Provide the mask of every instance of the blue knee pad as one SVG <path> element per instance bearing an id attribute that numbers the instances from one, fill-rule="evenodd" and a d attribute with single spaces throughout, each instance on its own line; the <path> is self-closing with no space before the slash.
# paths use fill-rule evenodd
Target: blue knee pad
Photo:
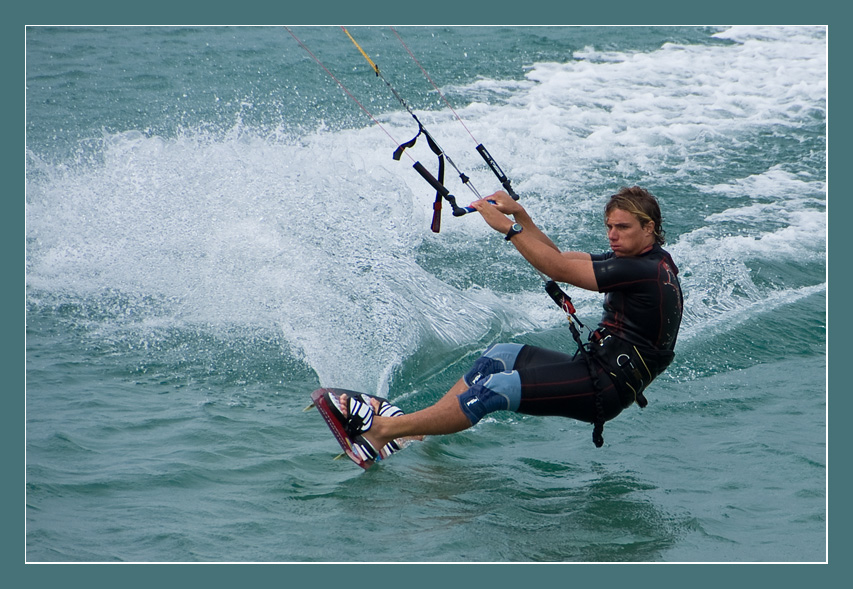
<path id="1" fill-rule="evenodd" d="M 473 425 L 480 421 L 486 414 L 501 410 L 516 411 L 520 405 L 521 393 L 521 380 L 517 371 L 492 374 L 472 385 L 464 392 L 458 395 L 459 404 L 463 412 Z"/>
<path id="2" fill-rule="evenodd" d="M 484 356 L 480 356 L 474 363 L 471 368 L 463 377 L 464 381 L 469 387 L 490 376 L 496 373 L 504 372 L 505 368 L 503 362 Z"/>
<path id="3" fill-rule="evenodd" d="M 523 347 L 523 344 L 515 344 L 501 343 L 490 346 L 475 362 L 472 367 L 463 377 L 464 382 L 469 386 L 476 384 L 484 377 L 490 375 L 502 372 L 512 371 L 518 355 Z"/>

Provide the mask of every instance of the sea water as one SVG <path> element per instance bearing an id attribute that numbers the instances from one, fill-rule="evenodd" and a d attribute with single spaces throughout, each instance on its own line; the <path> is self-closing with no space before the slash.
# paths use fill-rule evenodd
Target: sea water
<path id="1" fill-rule="evenodd" d="M 401 27 L 396 30 L 431 79 L 425 77 L 390 27 L 353 27 L 348 29 L 384 74 L 380 79 L 339 27 L 291 28 L 327 71 L 282 27 L 29 27 L 26 32 L 26 560 L 33 562 L 624 562 L 823 562 L 826 558 L 826 28 L 819 27 Z M 604 428 L 605 447 L 594 448 L 588 423 L 496 413 L 466 432 L 424 440 L 365 473 L 345 458 L 317 412 L 303 412 L 312 389 L 326 385 L 385 395 L 409 412 L 436 402 L 487 345 L 508 340 L 573 351 L 564 315 L 546 297 L 535 271 L 475 214 L 454 219 L 445 205 L 440 234 L 429 231 L 434 191 L 411 167 L 416 160 L 436 174 L 437 162 L 422 139 L 397 162 L 391 152 L 417 133 L 417 124 L 385 84 L 388 80 L 475 188 L 467 189 L 449 167 L 446 184 L 462 205 L 501 187 L 473 148 L 482 142 L 506 173 L 532 216 L 562 249 L 605 252 L 602 205 L 621 185 L 644 185 L 660 199 L 669 249 L 680 269 L 686 307 L 674 363 L 648 390 L 648 408 L 631 407 Z M 584 325 L 594 326 L 601 314 L 601 294 L 569 289 Z"/>

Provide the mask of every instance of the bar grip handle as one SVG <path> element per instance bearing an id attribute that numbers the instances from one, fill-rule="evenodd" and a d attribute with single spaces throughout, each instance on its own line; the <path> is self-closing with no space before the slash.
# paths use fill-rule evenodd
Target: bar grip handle
<path id="1" fill-rule="evenodd" d="M 486 149 L 483 144 L 478 144 L 476 149 L 480 154 L 498 178 L 504 188 L 511 197 L 515 200 L 519 200 L 519 196 L 514 191 L 511 185 L 510 181 Z"/>

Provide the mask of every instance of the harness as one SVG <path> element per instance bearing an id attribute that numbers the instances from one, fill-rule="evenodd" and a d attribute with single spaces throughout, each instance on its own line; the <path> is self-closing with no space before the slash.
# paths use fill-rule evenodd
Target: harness
<path id="1" fill-rule="evenodd" d="M 591 333 L 589 345 L 590 354 L 603 369 L 610 374 L 614 381 L 624 408 L 636 402 L 642 409 L 649 403 L 642 392 L 655 377 L 638 348 L 614 336 L 605 328 L 599 328 Z"/>

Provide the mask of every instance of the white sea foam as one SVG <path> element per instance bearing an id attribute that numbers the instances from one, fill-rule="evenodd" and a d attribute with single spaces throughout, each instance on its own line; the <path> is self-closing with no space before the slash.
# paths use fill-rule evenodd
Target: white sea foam
<path id="1" fill-rule="evenodd" d="M 323 384 L 370 390 L 386 388 L 389 371 L 427 342 L 448 347 L 464 345 L 517 314 L 487 294 L 466 293 L 441 282 L 417 265 L 417 250 L 427 230 L 419 225 L 410 190 L 389 170 L 384 149 L 361 150 L 367 132 L 318 133 L 293 144 L 272 142 L 235 129 L 227 139 L 191 135 L 168 141 L 134 132 L 105 137 L 98 161 L 53 169 L 48 180 L 29 185 L 27 220 L 29 244 L 27 281 L 30 288 L 92 296 L 113 292 L 168 301 L 174 321 L 212 326 L 279 326 L 294 350 L 316 370 Z M 33 165 L 46 166 L 31 154 Z"/>
<path id="2" fill-rule="evenodd" d="M 480 134 L 477 139 L 510 147 L 511 171 L 525 182 L 523 189 L 541 191 L 569 186 L 611 182 L 614 175 L 626 177 L 671 173 L 693 173 L 696 159 L 702 155 L 714 155 L 720 144 L 731 145 L 740 135 L 776 125 L 796 126 L 812 124 L 825 115 L 826 79 L 826 40 L 823 28 L 769 28 L 732 29 L 716 35 L 722 39 L 739 41 L 736 45 L 690 45 L 668 44 L 653 52 L 599 52 L 590 47 L 575 53 L 574 59 L 565 63 L 533 63 L 526 77 L 531 84 L 500 87 L 509 96 L 486 109 L 478 99 L 485 86 L 494 92 L 496 84 L 478 80 L 469 89 L 474 105 L 460 112 Z M 722 150 L 719 159 L 710 159 L 706 166 L 723 166 L 730 151 Z"/>

